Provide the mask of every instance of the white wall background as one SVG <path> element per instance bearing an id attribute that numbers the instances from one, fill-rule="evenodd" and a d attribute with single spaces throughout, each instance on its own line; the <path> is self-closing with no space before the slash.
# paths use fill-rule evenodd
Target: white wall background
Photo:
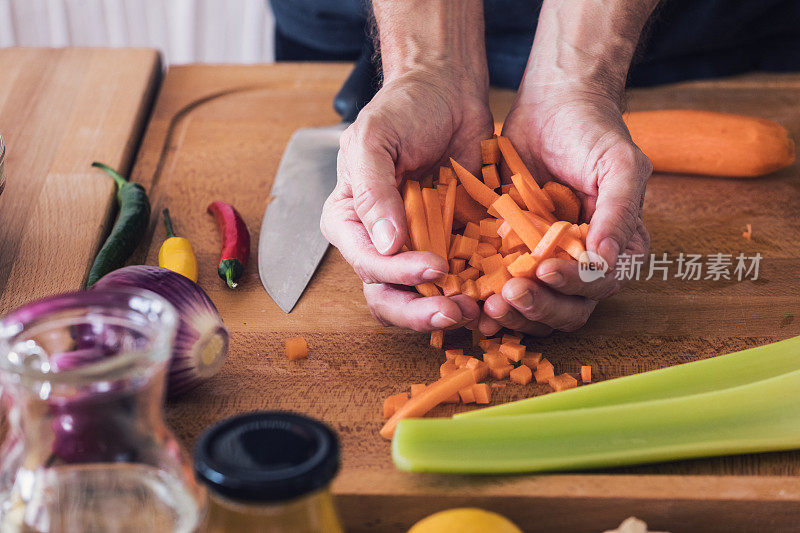
<path id="1" fill-rule="evenodd" d="M 266 0 L 0 0 L 0 47 L 15 46 L 119 46 L 155 47 L 162 50 L 166 62 L 174 64 L 197 62 L 224 63 L 247 63 L 270 62 L 274 60 L 273 40 L 274 20 Z"/>

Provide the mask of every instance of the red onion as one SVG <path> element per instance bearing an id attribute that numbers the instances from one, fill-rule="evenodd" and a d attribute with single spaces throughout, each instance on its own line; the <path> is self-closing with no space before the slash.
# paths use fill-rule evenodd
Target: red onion
<path id="1" fill-rule="evenodd" d="M 137 265 L 125 267 L 111 272 L 92 285 L 92 290 L 119 287 L 137 287 L 155 292 L 171 303 L 177 311 L 179 319 L 168 375 L 167 393 L 171 396 L 176 396 L 187 392 L 218 372 L 226 358 L 229 341 L 229 333 L 212 301 L 198 285 L 182 275 L 162 267 Z"/>

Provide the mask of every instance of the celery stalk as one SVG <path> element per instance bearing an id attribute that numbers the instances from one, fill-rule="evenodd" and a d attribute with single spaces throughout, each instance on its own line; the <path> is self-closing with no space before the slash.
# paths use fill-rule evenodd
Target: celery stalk
<path id="1" fill-rule="evenodd" d="M 561 392 L 517 401 L 454 415 L 459 419 L 514 415 L 614 405 L 642 401 L 670 398 L 725 389 L 781 375 L 794 370 L 800 370 L 800 336 L 793 338 L 721 356 L 610 380 Z"/>
<path id="2" fill-rule="evenodd" d="M 612 406 L 497 417 L 448 419 L 408 419 L 400 422 L 393 439 L 393 456 L 395 464 L 401 470 L 421 472 L 466 473 L 510 473 L 610 467 L 719 455 L 750 453 L 800 448 L 800 370 L 759 381 L 726 389 L 674 398 L 622 404 Z"/>

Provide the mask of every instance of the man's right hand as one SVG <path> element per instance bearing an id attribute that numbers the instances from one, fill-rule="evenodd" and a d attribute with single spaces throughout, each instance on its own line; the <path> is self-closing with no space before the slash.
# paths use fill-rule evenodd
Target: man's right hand
<path id="1" fill-rule="evenodd" d="M 398 187 L 405 178 L 419 178 L 435 173 L 452 156 L 473 170 L 480 166 L 479 141 L 491 136 L 493 125 L 488 105 L 488 83 L 486 79 L 471 79 L 471 74 L 452 65 L 442 67 L 421 65 L 386 79 L 382 88 L 349 128 L 342 134 L 338 159 L 338 184 L 324 206 L 321 223 L 323 234 L 337 248 L 363 281 L 366 300 L 373 314 L 380 322 L 423 331 L 465 326 L 475 328 L 481 311 L 474 300 L 465 295 L 422 297 L 409 287 L 436 280 L 449 271 L 448 262 L 434 253 L 419 251 L 399 251 L 409 239 L 403 203 Z"/>

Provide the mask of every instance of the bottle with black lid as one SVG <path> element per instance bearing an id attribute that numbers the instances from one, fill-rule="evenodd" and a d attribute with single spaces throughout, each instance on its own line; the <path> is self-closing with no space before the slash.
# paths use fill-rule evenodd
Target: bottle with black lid
<path id="1" fill-rule="evenodd" d="M 227 419 L 209 429 L 200 437 L 195 452 L 195 470 L 197 478 L 209 488 L 209 509 L 205 531 L 212 533 L 234 532 L 271 533 L 342 533 L 342 529 L 329 487 L 339 468 L 339 445 L 335 433 L 323 423 L 298 414 L 276 411 L 247 413 Z"/>

